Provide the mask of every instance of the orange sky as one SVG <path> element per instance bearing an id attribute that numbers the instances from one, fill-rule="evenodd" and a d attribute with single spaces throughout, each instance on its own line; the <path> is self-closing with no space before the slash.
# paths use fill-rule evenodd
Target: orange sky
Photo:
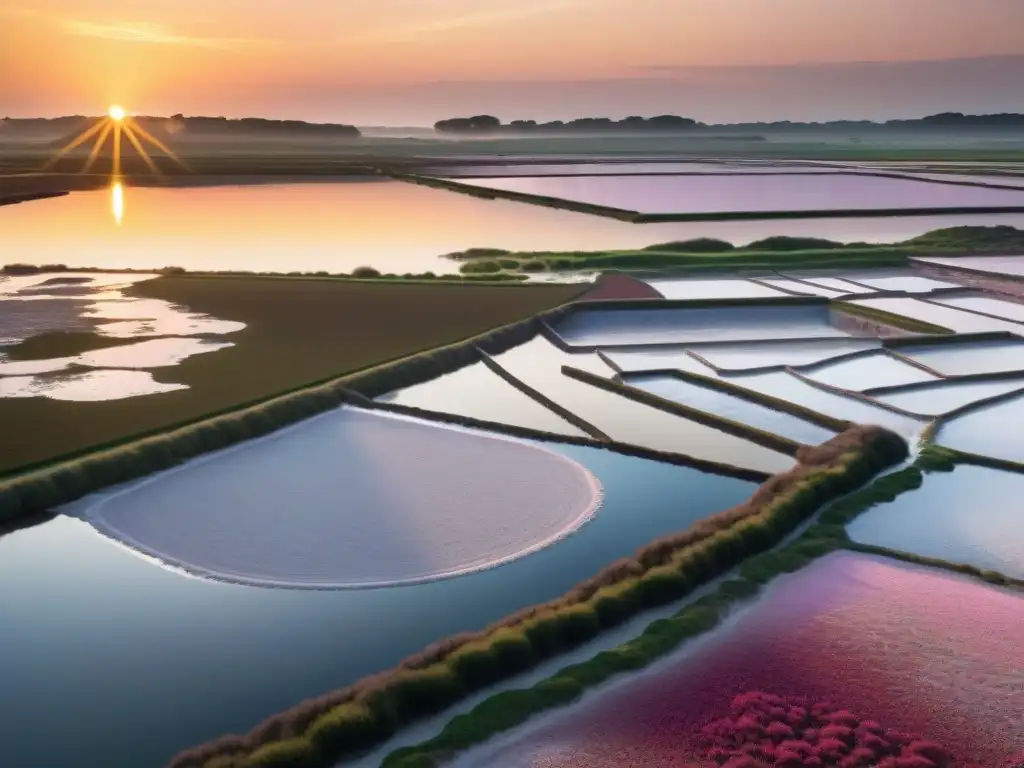
<path id="1" fill-rule="evenodd" d="M 579 81 L 664 76 L 668 68 L 945 59 L 1024 53 L 1024 3 L 1019 0 L 6 0 L 0 10 L 0 115 L 25 116 L 99 111 L 105 103 L 120 102 L 141 113 L 243 113 L 359 122 L 404 114 L 394 103 L 383 109 L 365 94 L 403 93 L 410 123 L 433 121 L 443 107 L 418 103 L 408 85 L 433 81 Z M 528 96 L 507 118 L 531 116 Z M 343 96 L 365 98 L 347 114 Z M 671 73 L 685 82 L 687 73 Z"/>

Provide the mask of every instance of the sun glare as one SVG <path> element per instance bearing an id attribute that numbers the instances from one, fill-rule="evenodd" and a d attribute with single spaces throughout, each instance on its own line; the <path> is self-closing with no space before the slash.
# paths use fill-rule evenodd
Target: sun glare
<path id="1" fill-rule="evenodd" d="M 115 181 L 111 187 L 111 199 L 112 213 L 116 224 L 120 225 L 124 215 L 124 191 L 123 184 L 119 181 Z"/>
<path id="2" fill-rule="evenodd" d="M 80 172 L 85 173 L 91 169 L 109 142 L 109 152 L 112 168 L 111 175 L 114 182 L 122 177 L 122 135 L 153 174 L 162 175 L 160 170 L 143 144 L 154 147 L 186 171 L 186 165 L 166 144 L 148 131 L 120 105 L 109 105 L 106 117 L 96 120 L 59 150 L 43 165 L 41 170 L 50 170 L 61 158 L 94 138 L 93 146 Z"/>

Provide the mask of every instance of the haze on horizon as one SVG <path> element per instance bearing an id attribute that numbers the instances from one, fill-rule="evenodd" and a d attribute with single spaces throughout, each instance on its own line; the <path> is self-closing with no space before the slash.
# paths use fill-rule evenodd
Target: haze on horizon
<path id="1" fill-rule="evenodd" d="M 707 122 L 900 118 L 942 111 L 985 112 L 1024 111 L 1024 3 L 1019 0 L 539 0 L 254 0 L 11 0 L 0 11 L 0 114 L 14 117 L 98 114 L 110 103 L 124 104 L 137 113 L 257 116 L 376 125 L 427 125 L 451 115 L 488 112 L 503 118 L 564 119 L 585 115 L 682 114 Z"/>

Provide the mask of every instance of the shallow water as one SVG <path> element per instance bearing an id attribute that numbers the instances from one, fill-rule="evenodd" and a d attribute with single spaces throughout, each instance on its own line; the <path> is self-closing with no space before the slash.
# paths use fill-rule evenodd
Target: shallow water
<path id="1" fill-rule="evenodd" d="M 855 274 L 850 277 L 859 282 L 881 290 L 890 291 L 905 291 L 911 293 L 928 293 L 937 289 L 956 287 L 954 284 L 917 276 L 867 277 L 861 277 Z"/>
<path id="2" fill-rule="evenodd" d="M 793 458 L 684 418 L 670 414 L 564 375 L 560 370 L 564 364 L 609 377 L 613 371 L 595 356 L 573 355 L 563 352 L 544 338 L 538 338 L 495 357 L 496 361 L 512 374 L 616 440 L 659 450 L 672 452 L 773 473 L 793 466 Z"/>
<path id="3" fill-rule="evenodd" d="M 645 281 L 668 299 L 724 299 L 735 298 L 780 297 L 786 294 L 746 280 L 736 279 L 655 279 Z"/>
<path id="4" fill-rule="evenodd" d="M 378 397 L 380 401 L 469 417 L 489 421 L 536 429 L 557 434 L 585 437 L 583 432 L 504 380 L 482 363 L 478 362 L 428 381 Z"/>
<path id="5" fill-rule="evenodd" d="M 460 263 L 439 256 L 473 247 L 493 247 L 511 250 L 596 250 L 641 248 L 657 243 L 703 237 L 720 238 L 739 245 L 774 235 L 825 237 L 842 241 L 893 242 L 956 224 L 1024 226 L 1024 215 L 683 223 L 635 225 L 601 217 L 500 200 L 486 200 L 402 182 L 351 181 L 170 188 L 126 188 L 126 212 L 119 226 L 111 216 L 109 190 L 98 190 L 0 208 L 0 226 L 6 247 L 26 264 L 64 263 L 73 266 L 154 269 L 177 265 L 190 270 L 315 271 L 348 272 L 360 265 L 371 265 L 384 272 L 457 273 Z"/>
<path id="6" fill-rule="evenodd" d="M 874 399 L 903 409 L 913 413 L 935 416 L 943 414 L 970 403 L 1019 389 L 1024 389 L 1024 378 L 1013 381 L 976 382 L 959 382 L 955 381 L 943 382 L 929 387 L 881 395 L 871 395 Z"/>
<path id="7" fill-rule="evenodd" d="M 978 311 L 1024 324 L 1024 305 L 1013 302 L 982 296 L 964 296 L 960 297 L 939 298 L 935 299 L 938 303 L 955 308 Z M 1024 326 L 1021 326 L 1019 332 L 1024 334 Z"/>
<path id="8" fill-rule="evenodd" d="M 56 400 L 84 402 L 114 400 L 147 395 L 153 395 L 188 388 L 183 384 L 156 382 L 150 372 L 126 370 L 98 370 L 81 373 L 63 373 L 35 376 L 0 376 L 0 397 L 44 397 Z"/>
<path id="9" fill-rule="evenodd" d="M 943 424 L 938 433 L 936 440 L 939 444 L 967 452 L 1020 462 L 1024 462 L 1024 435 L 1018 427 L 1024 422 L 1024 397 L 980 408 Z"/>
<path id="10" fill-rule="evenodd" d="M 600 502 L 600 485 L 581 465 L 545 448 L 496 435 L 353 408 L 339 408 L 253 441 L 206 456 L 93 500 L 88 499 L 64 511 L 86 518 L 101 532 L 192 573 L 257 585 L 323 588 L 386 586 L 462 575 L 523 557 L 568 535 L 592 518 Z"/>
<path id="11" fill-rule="evenodd" d="M 678 346 L 646 350 L 639 350 L 633 351 L 617 349 L 608 351 L 604 353 L 611 361 L 624 371 L 635 371 L 672 369 L 686 371 L 716 378 L 716 372 L 687 353 L 684 346 Z"/>
<path id="12" fill-rule="evenodd" d="M 822 275 L 811 273 L 802 273 L 798 274 L 790 273 L 786 273 L 791 277 L 796 277 L 838 293 L 838 295 L 849 294 L 872 293 L 872 289 L 840 278 L 829 275 Z"/>
<path id="13" fill-rule="evenodd" d="M 754 490 L 754 484 L 586 447 L 551 446 L 588 467 L 605 487 L 604 503 L 596 518 L 573 535 L 529 557 L 489 571 L 422 585 L 358 591 L 309 591 L 259 588 L 197 579 L 156 566 L 97 534 L 84 522 L 62 516 L 46 524 L 0 537 L 0 580 L 19 588 L 0 590 L 0 615 L 9 631 L 0 632 L 0 707 L 5 713 L 4 758 L 21 768 L 110 764 L 113 758 L 131 768 L 159 768 L 178 750 L 229 732 L 245 732 L 264 717 L 381 669 L 449 634 L 481 628 L 524 606 L 551 599 L 652 539 L 684 528 L 697 519 L 740 503 Z"/>
<path id="14" fill-rule="evenodd" d="M 817 174 L 813 175 L 683 176 L 498 177 L 483 179 L 463 179 L 464 183 L 482 187 L 557 198 L 645 213 L 699 213 L 748 211 L 859 210 L 1003 206 L 1024 206 L 1024 191 L 950 185 L 924 181 L 866 176 Z"/>
<path id="15" fill-rule="evenodd" d="M 1024 579 L 1024 517 L 1021 513 L 1019 501 L 1024 493 L 1024 476 L 983 467 L 960 465 L 951 473 L 928 473 L 921 487 L 898 497 L 895 501 L 873 507 L 847 526 L 847 532 L 854 541 L 908 552 L 918 555 L 995 570 L 1012 577 Z"/>
<path id="16" fill-rule="evenodd" d="M 834 298 L 843 295 L 847 291 L 838 291 L 791 279 L 775 278 L 758 278 L 763 282 L 787 291 L 807 295 L 815 295 L 830 298 Z"/>
<path id="17" fill-rule="evenodd" d="M 490 165 L 427 168 L 420 172 L 430 175 L 457 177 L 474 176 L 501 177 L 569 175 L 644 174 L 658 173 L 701 174 L 734 173 L 754 174 L 823 173 L 836 173 L 837 169 L 811 166 L 784 166 L 729 163 L 669 162 L 605 162 L 601 163 L 565 163 Z"/>
<path id="18" fill-rule="evenodd" d="M 700 732 L 705 723 L 728 715 L 732 697 L 752 690 L 786 697 L 806 697 L 812 702 L 830 702 L 862 719 L 939 743 L 965 761 L 987 766 L 999 765 L 1024 747 L 1024 683 L 1019 638 L 1024 629 L 1024 598 L 953 574 L 849 552 L 836 552 L 814 562 L 796 573 L 781 577 L 734 618 L 636 673 L 623 675 L 574 702 L 466 752 L 452 764 L 457 768 L 622 768 L 703 765 Z"/>
<path id="19" fill-rule="evenodd" d="M 936 376 L 892 357 L 880 351 L 874 354 L 849 360 L 836 362 L 814 370 L 805 372 L 808 377 L 820 382 L 848 390 L 859 391 L 873 387 L 892 386 L 939 380 Z"/>
<path id="20" fill-rule="evenodd" d="M 834 432 L 786 413 L 768 408 L 746 400 L 669 376 L 659 375 L 654 376 L 632 375 L 626 381 L 631 385 L 685 405 L 810 445 L 816 445 L 834 437 Z"/>
<path id="21" fill-rule="evenodd" d="M 971 256 L 969 257 L 914 257 L 916 261 L 940 266 L 961 267 L 968 269 L 1017 276 L 1024 276 L 1024 256 Z"/>
<path id="22" fill-rule="evenodd" d="M 780 365 L 797 366 L 823 361 L 833 357 L 880 346 L 880 341 L 873 339 L 847 338 L 836 338 L 801 342 L 769 341 L 750 344 L 736 344 L 706 345 L 696 348 L 697 352 L 711 363 L 724 370 L 738 370 Z"/>
<path id="23" fill-rule="evenodd" d="M 730 376 L 727 380 L 736 385 L 784 399 L 830 416 L 860 424 L 872 424 L 886 427 L 896 432 L 912 442 L 916 441 L 926 425 L 926 421 L 913 419 L 873 405 L 864 401 L 820 389 L 785 372 Z"/>
<path id="24" fill-rule="evenodd" d="M 900 354 L 915 360 L 943 374 L 950 376 L 993 373 L 1018 370 L 1024 370 L 1024 340 L 1018 341 L 1004 341 L 982 342 L 932 346 L 903 347 L 895 351 Z"/>
<path id="25" fill-rule="evenodd" d="M 929 303 L 913 298 L 870 298 L 868 299 L 853 299 L 851 303 L 874 308 L 948 328 L 958 333 L 971 333 L 993 331 L 1008 331 L 1012 333 L 1018 333 L 1022 330 L 1019 324 L 960 311 L 949 307 Z"/>

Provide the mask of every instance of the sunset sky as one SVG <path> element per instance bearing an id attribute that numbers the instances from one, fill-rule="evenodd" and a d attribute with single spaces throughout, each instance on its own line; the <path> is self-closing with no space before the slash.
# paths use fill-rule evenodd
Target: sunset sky
<path id="1" fill-rule="evenodd" d="M 508 120 L 569 118 L 587 114 L 618 116 L 672 112 L 707 121 L 905 117 L 945 110 L 976 112 L 1024 111 L 1024 6 L 1021 0 L 5 0 L 0 11 L 0 115 L 19 117 L 101 112 L 109 102 L 123 103 L 137 113 L 252 115 L 373 124 L 424 125 L 454 114 L 489 112 Z"/>

